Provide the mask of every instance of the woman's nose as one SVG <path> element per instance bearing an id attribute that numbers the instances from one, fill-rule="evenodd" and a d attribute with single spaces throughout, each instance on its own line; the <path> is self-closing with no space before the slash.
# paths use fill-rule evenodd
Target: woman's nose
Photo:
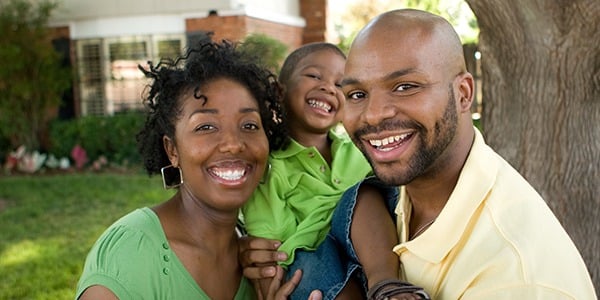
<path id="1" fill-rule="evenodd" d="M 223 132 L 219 147 L 219 151 L 223 152 L 238 153 L 244 150 L 245 148 L 245 143 L 243 139 L 236 133 L 229 133 Z"/>

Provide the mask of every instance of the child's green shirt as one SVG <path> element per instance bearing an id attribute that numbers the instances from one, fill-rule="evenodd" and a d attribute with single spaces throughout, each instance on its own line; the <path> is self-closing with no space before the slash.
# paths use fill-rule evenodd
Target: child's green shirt
<path id="1" fill-rule="evenodd" d="M 280 240 L 284 242 L 279 249 L 288 253 L 288 260 L 282 264 L 288 265 L 293 262 L 295 249 L 314 250 L 323 241 L 329 230 L 332 214 L 342 194 L 350 187 L 371 173 L 371 168 L 367 160 L 353 143 L 345 132 L 337 133 L 331 129 L 329 136 L 332 141 L 332 159 L 331 168 L 315 147 L 305 147 L 293 140 L 286 149 L 273 152 L 270 156 L 271 167 L 265 180 L 243 208 L 243 216 L 246 230 L 249 235 Z"/>

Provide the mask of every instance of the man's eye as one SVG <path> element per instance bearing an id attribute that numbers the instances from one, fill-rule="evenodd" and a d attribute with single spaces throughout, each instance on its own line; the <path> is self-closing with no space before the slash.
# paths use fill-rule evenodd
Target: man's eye
<path id="1" fill-rule="evenodd" d="M 399 92 L 406 91 L 407 91 L 416 87 L 417 87 L 416 85 L 407 83 L 402 83 L 404 84 L 399 84 L 395 89 L 395 91 L 401 91 Z"/>
<path id="2" fill-rule="evenodd" d="M 346 98 L 350 100 L 358 100 L 362 99 L 366 97 L 366 93 L 359 91 L 355 91 L 357 92 L 351 92 L 347 94 Z"/>

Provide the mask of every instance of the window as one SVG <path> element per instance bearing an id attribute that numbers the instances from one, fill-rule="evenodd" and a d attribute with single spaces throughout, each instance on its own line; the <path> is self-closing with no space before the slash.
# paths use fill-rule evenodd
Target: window
<path id="1" fill-rule="evenodd" d="M 146 62 L 151 59 L 156 64 L 162 57 L 176 58 L 181 54 L 182 44 L 182 36 L 176 35 L 174 36 L 141 36 L 106 39 L 81 40 L 77 41 L 77 61 L 79 77 L 80 98 L 83 115 L 99 115 L 110 114 L 133 110 L 139 110 L 143 108 L 142 99 L 142 93 L 148 82 L 142 72 L 138 69 L 138 65 L 146 66 Z"/>
<path id="2" fill-rule="evenodd" d="M 171 39 L 167 40 L 161 40 L 157 41 L 158 56 L 157 59 L 166 58 L 175 59 L 180 56 L 182 51 L 181 39 Z"/>
<path id="3" fill-rule="evenodd" d="M 105 105 L 104 100 L 103 73 L 102 68 L 101 45 L 99 40 L 90 40 L 78 44 L 77 51 L 78 55 L 77 60 L 79 79 L 81 106 L 83 114 L 98 115 L 104 114 L 104 109 Z"/>
<path id="4" fill-rule="evenodd" d="M 118 112 L 133 110 L 138 110 L 142 108 L 141 94 L 146 83 L 143 73 L 138 69 L 138 65 L 143 65 L 149 56 L 148 42 L 144 40 L 140 41 L 117 41 L 108 43 L 108 54 L 110 75 L 105 85 L 107 102 L 107 112 L 111 114 Z"/>

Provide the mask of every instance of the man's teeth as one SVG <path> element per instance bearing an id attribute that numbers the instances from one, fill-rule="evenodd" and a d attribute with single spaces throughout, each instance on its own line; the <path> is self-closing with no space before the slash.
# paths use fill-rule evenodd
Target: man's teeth
<path id="1" fill-rule="evenodd" d="M 245 170 L 232 170 L 220 171 L 214 170 L 214 174 L 219 177 L 226 180 L 237 180 L 241 178 L 245 174 Z"/>
<path id="2" fill-rule="evenodd" d="M 385 146 L 391 143 L 400 141 L 406 138 L 409 134 L 407 133 L 405 134 L 399 135 L 387 137 L 387 138 L 376 140 L 369 140 L 369 142 L 372 146 L 377 147 Z"/>
<path id="3" fill-rule="evenodd" d="M 331 111 L 331 106 L 324 102 L 318 101 L 314 99 L 310 99 L 309 98 L 308 103 L 311 107 L 319 108 L 329 112 Z"/>

